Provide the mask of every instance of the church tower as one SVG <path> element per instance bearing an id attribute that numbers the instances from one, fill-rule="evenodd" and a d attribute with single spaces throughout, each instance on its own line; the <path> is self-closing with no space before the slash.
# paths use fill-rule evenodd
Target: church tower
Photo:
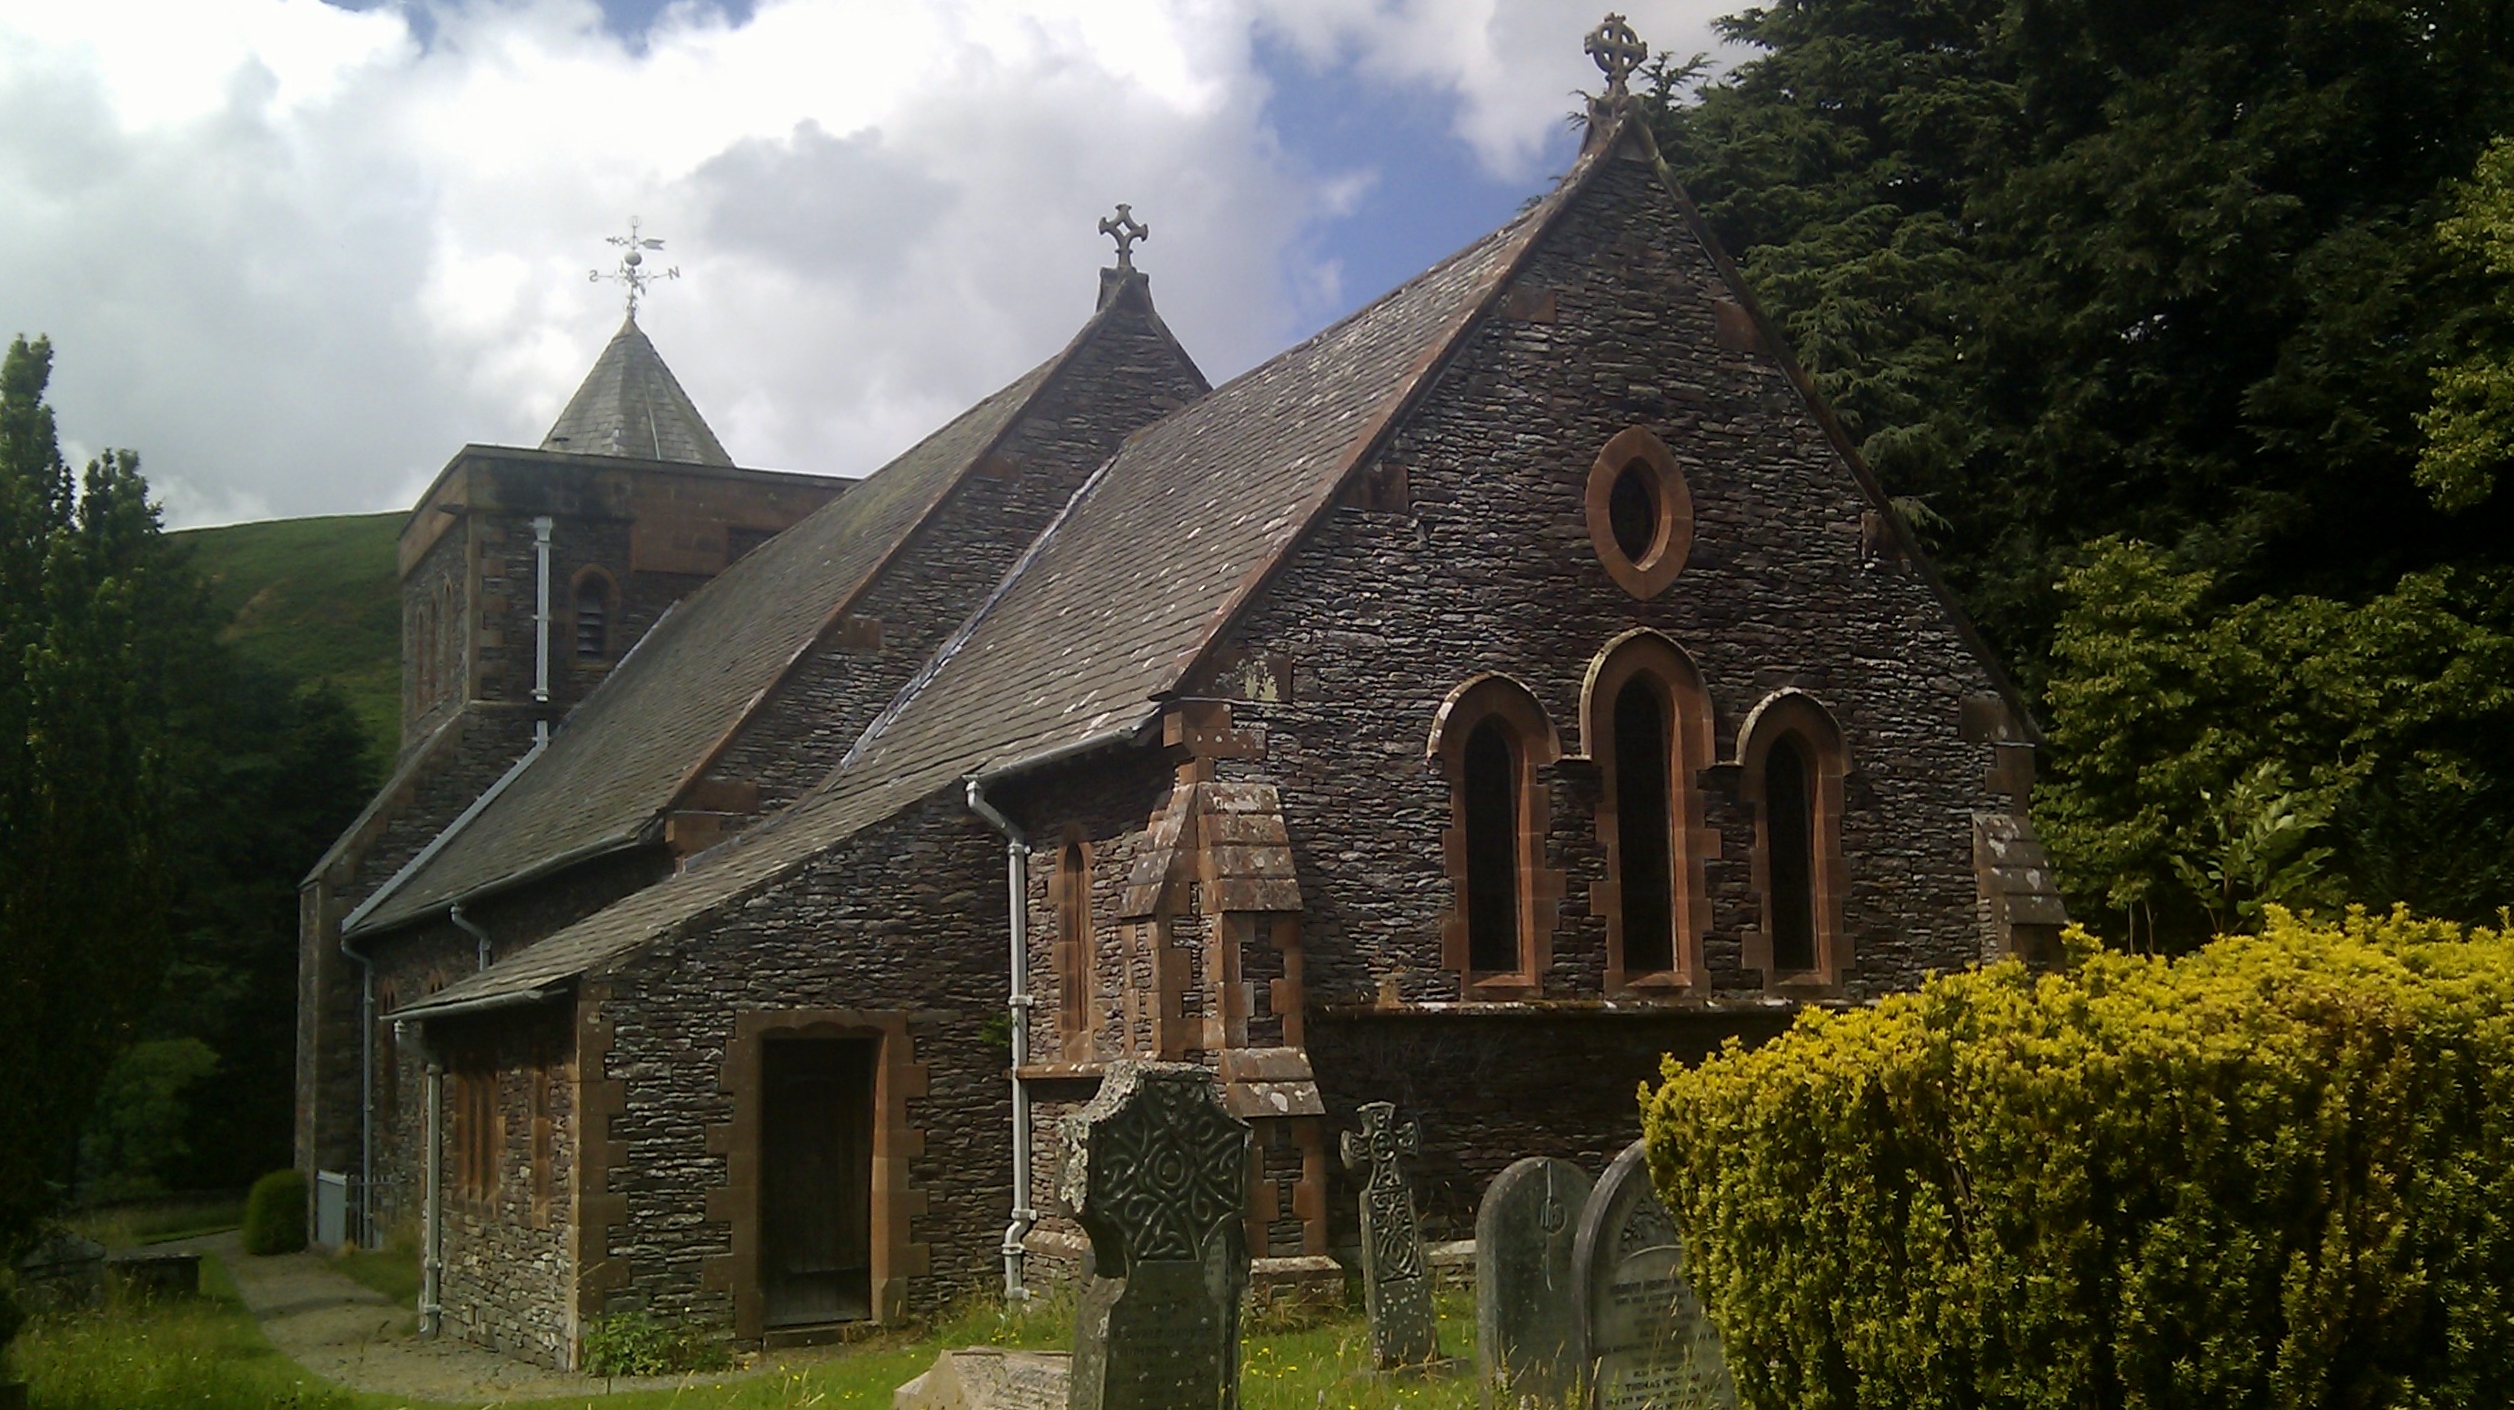
<path id="1" fill-rule="evenodd" d="M 669 606 L 755 546 L 833 498 L 850 481 L 737 467 L 631 313 L 536 449 L 467 445 L 450 461 L 403 527 L 399 552 L 404 624 L 403 752 L 416 749 L 460 711 L 483 710 L 518 714 L 521 728 L 496 732 L 520 738 L 533 723 L 555 721 L 586 694 Z"/>

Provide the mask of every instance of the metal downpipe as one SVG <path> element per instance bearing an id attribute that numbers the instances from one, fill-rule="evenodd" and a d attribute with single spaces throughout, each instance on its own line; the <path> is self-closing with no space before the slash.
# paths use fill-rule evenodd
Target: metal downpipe
<path id="1" fill-rule="evenodd" d="M 425 1093 L 426 1114 L 424 1227 L 423 1232 L 423 1279 L 419 1306 L 422 1336 L 435 1339 L 441 1332 L 443 1125 L 443 1062 L 432 1056 L 426 1066 Z"/>
<path id="2" fill-rule="evenodd" d="M 985 799 L 983 779 L 971 778 L 966 787 L 968 808 L 1006 838 L 1008 921 L 1009 1016 L 1011 1043 L 1013 1201 L 1010 1220 L 1002 1240 L 1006 1302 L 1019 1303 L 1030 1296 L 1024 1282 L 1025 1238 L 1038 1221 L 1030 1202 L 1032 1182 L 1032 1115 L 1030 1098 L 1022 1072 L 1028 1061 L 1028 1021 L 1031 1002 L 1027 982 L 1027 842 L 1018 828 Z"/>

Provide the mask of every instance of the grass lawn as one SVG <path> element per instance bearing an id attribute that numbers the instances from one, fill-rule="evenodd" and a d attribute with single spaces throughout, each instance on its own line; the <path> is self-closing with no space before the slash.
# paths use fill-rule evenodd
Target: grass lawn
<path id="1" fill-rule="evenodd" d="M 30 1382 L 32 1410 L 445 1410 L 395 1398 L 355 1393 L 315 1379 L 268 1345 L 214 1258 L 204 1262 L 204 1297 L 167 1303 L 121 1302 L 99 1313 L 37 1321 L 12 1348 L 13 1371 Z M 603 1410 L 887 1410 L 894 1387 L 924 1370 L 944 1347 L 986 1344 L 1062 1349 L 1071 1337 L 1071 1302 L 1054 1299 L 1023 1316 L 1005 1317 L 990 1307 L 974 1306 L 924 1334 L 903 1334 L 838 1350 L 822 1358 L 709 1385 L 603 1394 L 589 1381 L 587 1393 L 504 1405 L 532 1410 L 568 1410 L 597 1404 Z M 1368 1337 L 1358 1316 L 1344 1316 L 1308 1327 L 1253 1330 L 1245 1341 L 1242 1404 L 1249 1410 L 1317 1410 L 1321 1408 L 1463 1410 L 1477 1402 L 1471 1377 L 1432 1381 L 1386 1381 L 1364 1374 Z M 1449 1295 L 1440 1305 L 1442 1343 L 1452 1355 L 1470 1356 L 1473 1318 L 1468 1299 Z"/>
<path id="2" fill-rule="evenodd" d="M 195 565 L 209 581 L 214 611 L 227 623 L 223 636 L 247 656 L 303 680 L 328 679 L 340 686 L 365 729 L 378 763 L 388 763 L 399 747 L 400 611 L 396 552 L 403 512 L 272 521 L 183 531 L 170 537 L 192 551 Z"/>

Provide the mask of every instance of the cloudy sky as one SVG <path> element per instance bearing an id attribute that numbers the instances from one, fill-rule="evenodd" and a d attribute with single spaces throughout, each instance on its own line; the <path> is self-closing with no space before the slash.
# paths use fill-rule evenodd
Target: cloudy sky
<path id="1" fill-rule="evenodd" d="M 175 525 L 403 507 L 464 441 L 534 445 L 620 320 L 619 290 L 586 279 L 634 214 L 683 276 L 653 292 L 639 319 L 740 463 L 860 475 L 1059 346 L 1089 313 L 1108 246 L 1094 224 L 1122 199 L 1154 230 L 1137 257 L 1171 326 L 1217 383 L 1357 306 L 1501 221 L 1569 163 L 1574 90 L 1599 84 L 1579 45 L 1602 0 L 547 0 L 0 0 L 0 333 L 50 334 L 57 358 L 52 397 L 72 453 L 135 446 Z M 1684 55 L 1706 50 L 1725 0 L 1627 0 L 1643 38 Z"/>

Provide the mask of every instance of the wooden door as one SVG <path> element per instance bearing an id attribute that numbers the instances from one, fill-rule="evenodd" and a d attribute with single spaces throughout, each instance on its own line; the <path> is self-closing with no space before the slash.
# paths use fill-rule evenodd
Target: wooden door
<path id="1" fill-rule="evenodd" d="M 759 1264 L 767 1326 L 772 1328 L 866 1319 L 870 1316 L 872 1167 L 876 1039 L 769 1039 L 762 1044 L 762 1138 Z"/>

